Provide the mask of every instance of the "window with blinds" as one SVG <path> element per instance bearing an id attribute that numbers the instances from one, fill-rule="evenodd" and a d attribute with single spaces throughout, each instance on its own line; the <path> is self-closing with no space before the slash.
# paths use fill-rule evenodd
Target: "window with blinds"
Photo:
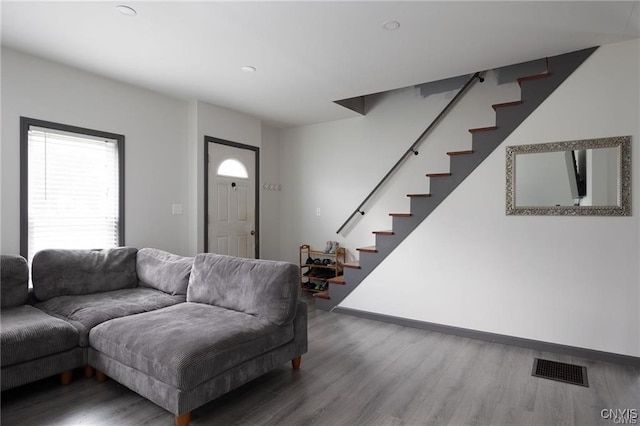
<path id="1" fill-rule="evenodd" d="M 21 252 L 30 261 L 37 251 L 47 248 L 64 248 L 81 249 L 108 248 L 123 245 L 123 232 L 122 167 L 124 136 L 23 118 L 22 129 L 23 136 L 22 161 L 26 166 L 26 177 L 23 169 L 23 183 Z"/>

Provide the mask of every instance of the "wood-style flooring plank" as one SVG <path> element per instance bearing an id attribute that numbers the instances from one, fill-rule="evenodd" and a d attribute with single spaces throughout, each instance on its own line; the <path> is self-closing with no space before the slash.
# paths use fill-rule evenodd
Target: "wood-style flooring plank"
<path id="1" fill-rule="evenodd" d="M 603 408 L 640 410 L 640 369 L 492 343 L 315 310 L 309 296 L 309 353 L 303 356 L 301 369 L 295 372 L 288 363 L 192 412 L 191 426 L 219 425 L 350 426 L 483 425 L 612 425 L 611 421 L 601 419 L 600 412 Z M 71 384 L 62 387 L 55 377 L 3 392 L 0 416 L 4 425 L 53 426 L 133 426 L 146 425 L 173 426 L 173 415 L 112 380 L 102 383 L 84 377 L 78 369 Z M 535 357 L 587 366 L 590 387 L 586 388 L 530 376 Z"/>

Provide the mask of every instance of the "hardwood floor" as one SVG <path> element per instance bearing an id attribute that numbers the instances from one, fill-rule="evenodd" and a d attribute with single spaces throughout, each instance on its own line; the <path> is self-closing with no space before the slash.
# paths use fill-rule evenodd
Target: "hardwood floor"
<path id="1" fill-rule="evenodd" d="M 293 370 L 289 363 L 194 411 L 191 418 L 191 425 L 328 425 L 567 425 L 616 424 L 610 419 L 601 419 L 601 409 L 640 409 L 640 369 L 492 343 L 315 310 L 310 299 L 309 326 L 309 353 L 303 356 L 301 370 Z M 84 377 L 78 369 L 71 384 L 63 387 L 53 378 L 2 392 L 1 423 L 7 426 L 73 425 L 96 426 L 173 425 L 173 415 L 111 380 L 102 383 Z M 536 357 L 588 366 L 589 388 L 532 377 L 531 368 Z"/>

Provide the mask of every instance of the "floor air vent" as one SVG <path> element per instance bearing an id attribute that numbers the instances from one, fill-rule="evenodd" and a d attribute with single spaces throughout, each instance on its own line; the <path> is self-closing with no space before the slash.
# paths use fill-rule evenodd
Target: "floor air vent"
<path id="1" fill-rule="evenodd" d="M 587 371 L 586 367 L 547 360 L 535 358 L 532 372 L 532 376 L 549 379 L 572 384 L 588 387 Z"/>

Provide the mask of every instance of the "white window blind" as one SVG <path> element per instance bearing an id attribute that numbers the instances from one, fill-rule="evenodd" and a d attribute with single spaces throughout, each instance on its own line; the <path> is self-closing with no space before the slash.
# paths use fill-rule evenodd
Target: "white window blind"
<path id="1" fill-rule="evenodd" d="M 90 136 L 31 126 L 28 133 L 28 256 L 29 262 L 37 251 L 47 248 L 64 248 L 83 249 L 116 247 L 119 243 L 119 182 L 118 141 Z"/>

